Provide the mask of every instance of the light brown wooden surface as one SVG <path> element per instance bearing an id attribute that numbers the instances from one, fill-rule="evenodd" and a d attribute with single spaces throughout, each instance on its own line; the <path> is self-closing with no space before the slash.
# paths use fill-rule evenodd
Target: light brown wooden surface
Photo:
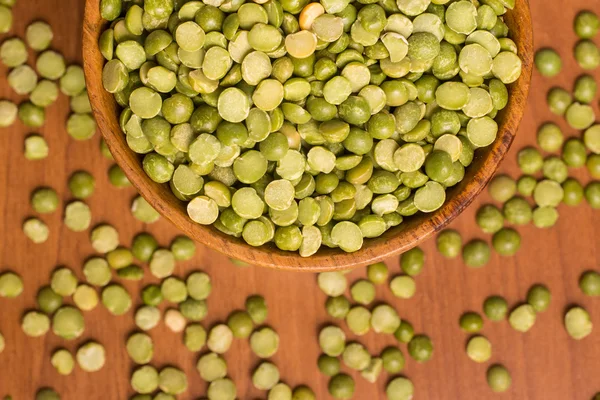
<path id="1" fill-rule="evenodd" d="M 600 388 L 600 333 L 596 331 L 581 343 L 569 339 L 562 325 L 562 314 L 570 303 L 586 306 L 600 328 L 600 300 L 583 297 L 576 284 L 581 271 L 598 267 L 600 213 L 583 205 L 574 209 L 560 206 L 561 217 L 556 227 L 542 231 L 532 227 L 518 228 L 523 236 L 523 247 L 516 257 L 502 258 L 494 254 L 488 266 L 479 270 L 469 270 L 458 260 L 446 261 L 437 254 L 432 240 L 422 245 L 428 257 L 423 274 L 417 278 L 418 292 L 412 300 L 395 300 L 386 287 L 377 288 L 378 300 L 391 302 L 402 316 L 413 323 L 417 331 L 431 335 L 435 346 L 434 360 L 420 366 L 408 358 L 404 374 L 415 382 L 415 399 L 440 400 L 477 399 L 554 400 L 589 400 Z M 81 340 L 66 342 L 49 333 L 45 338 L 26 338 L 18 325 L 24 310 L 35 307 L 35 293 L 40 286 L 48 282 L 51 270 L 60 265 L 70 266 L 81 278 L 82 262 L 93 253 L 86 233 L 72 233 L 61 225 L 61 212 L 41 217 L 52 227 L 49 241 L 39 246 L 28 241 L 19 229 L 23 220 L 33 214 L 28 202 L 30 192 L 37 186 L 51 186 L 61 193 L 63 202 L 70 200 L 65 182 L 71 171 L 83 168 L 95 174 L 98 189 L 89 202 L 94 214 L 93 223 L 108 222 L 118 227 L 123 244 L 129 245 L 134 234 L 147 229 L 165 246 L 178 232 L 164 220 L 149 227 L 135 221 L 128 210 L 134 189 L 120 190 L 110 187 L 105 172 L 111 164 L 98 153 L 99 134 L 91 141 L 79 143 L 69 139 L 63 127 L 69 110 L 65 97 L 50 109 L 46 125 L 39 131 L 49 140 L 51 155 L 46 161 L 27 162 L 22 155 L 23 138 L 31 131 L 20 124 L 0 132 L 0 270 L 14 269 L 23 276 L 27 290 L 15 300 L 0 299 L 0 329 L 8 343 L 0 358 L 0 396 L 11 394 L 14 400 L 31 400 L 38 387 L 53 386 L 65 400 L 126 400 L 132 393 L 128 382 L 133 365 L 125 354 L 124 341 L 134 327 L 132 313 L 112 318 L 102 306 L 86 315 L 86 331 Z M 207 327 L 224 319 L 231 310 L 242 307 L 247 295 L 259 293 L 265 296 L 271 308 L 268 323 L 281 334 L 281 347 L 274 360 L 282 371 L 282 380 L 292 385 L 309 384 L 321 399 L 328 399 L 326 378 L 318 373 L 315 362 L 319 354 L 316 336 L 319 328 L 329 320 L 323 308 L 325 297 L 317 288 L 315 276 L 254 268 L 238 269 L 216 252 L 199 249 L 195 260 L 178 265 L 177 275 L 182 276 L 196 267 L 206 270 L 213 278 L 214 290 L 209 302 L 209 318 L 202 323 Z M 516 149 L 534 142 L 536 127 L 545 120 L 560 120 L 550 115 L 543 99 L 548 88 L 558 84 L 570 89 L 574 78 L 581 73 L 571 55 L 575 37 L 570 28 L 576 11 L 587 6 L 600 13 L 600 3 L 580 0 L 531 1 L 537 47 L 550 46 L 558 48 L 565 62 L 565 73 L 558 79 L 543 79 L 535 72 L 529 106 L 515 142 L 500 170 L 518 177 L 515 159 Z M 527 335 L 515 332 L 505 323 L 486 323 L 484 333 L 493 343 L 494 353 L 491 362 L 479 366 L 467 359 L 463 349 L 467 337 L 456 325 L 461 312 L 480 309 L 484 297 L 493 294 L 505 295 L 511 305 L 523 301 L 528 288 L 535 283 L 545 283 L 554 293 L 550 309 L 539 317 L 535 326 Z M 56 32 L 55 46 L 73 61 L 80 61 L 79 25 L 83 14 L 83 0 L 20 0 L 15 9 L 15 34 L 22 35 L 28 22 L 41 18 L 49 21 Z M 151 332 L 156 346 L 155 366 L 175 365 L 187 371 L 191 388 L 181 399 L 202 399 L 206 387 L 194 368 L 198 355 L 185 350 L 180 337 L 161 326 Z M 60 346 L 73 350 L 90 338 L 102 342 L 108 350 L 108 363 L 100 372 L 89 374 L 77 369 L 72 376 L 60 377 L 49 363 L 50 353 Z M 250 352 L 246 341 L 237 340 L 226 357 L 241 400 L 266 399 L 266 394 L 251 387 L 250 372 L 258 361 Z M 490 363 L 503 363 L 512 372 L 513 384 L 511 391 L 502 395 L 492 395 L 485 382 L 485 371 Z M 369 384 L 353 372 L 357 383 L 356 400 L 383 400 L 388 374 L 383 374 L 375 385 Z M 465 239 L 482 235 L 475 226 L 473 215 L 478 205 L 490 200 L 485 193 L 451 226 L 461 231 Z M 374 354 L 395 341 L 391 338 L 371 334 L 357 339 Z M 0 86 L 0 97 L 18 100 L 2 80 Z M 399 274 L 398 259 L 388 260 L 392 274 Z M 589 178 L 583 169 L 572 173 L 585 182 Z M 348 275 L 350 282 L 365 274 L 362 269 Z M 579 135 L 561 122 L 567 136 Z M 129 284 L 128 288 L 136 294 L 143 285 Z"/>
<path id="2" fill-rule="evenodd" d="M 272 243 L 258 248 L 247 245 L 241 238 L 236 239 L 224 234 L 212 226 L 200 226 L 188 217 L 185 204 L 175 197 L 167 184 L 158 184 L 150 179 L 141 167 L 140 157 L 130 150 L 120 129 L 116 111 L 118 106 L 112 95 L 102 89 L 102 68 L 105 61 L 96 45 L 105 25 L 99 13 L 100 0 L 87 0 L 83 28 L 84 66 L 97 121 L 116 159 L 139 192 L 158 210 L 189 236 L 213 249 L 217 249 L 223 253 L 256 265 L 295 271 L 311 271 L 346 269 L 360 265 L 367 265 L 401 253 L 417 245 L 445 226 L 467 207 L 494 174 L 515 136 L 518 125 L 522 118 L 529 88 L 533 61 L 533 43 L 528 0 L 519 1 L 513 11 L 507 14 L 506 23 L 510 27 L 523 63 L 522 75 L 511 87 L 511 96 L 508 105 L 498 116 L 500 123 L 497 140 L 491 145 L 477 152 L 471 168 L 467 169 L 463 180 L 448 191 L 448 199 L 443 206 L 434 213 L 417 215 L 398 226 L 387 231 L 380 237 L 367 240 L 359 251 L 349 254 L 339 249 L 331 249 L 324 246 L 310 258 L 302 258 L 295 252 L 282 251 Z"/>

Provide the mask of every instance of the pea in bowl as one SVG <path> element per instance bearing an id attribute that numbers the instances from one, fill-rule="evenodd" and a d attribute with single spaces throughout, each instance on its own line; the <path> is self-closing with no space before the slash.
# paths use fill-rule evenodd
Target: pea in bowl
<path id="1" fill-rule="evenodd" d="M 270 1 L 217 0 L 197 1 L 151 0 L 123 3 L 119 0 L 87 0 L 83 32 L 84 66 L 91 104 L 101 131 L 112 154 L 134 186 L 153 207 L 193 239 L 231 257 L 256 265 L 298 271 L 326 271 L 370 264 L 412 248 L 442 228 L 465 209 L 488 182 L 511 145 L 524 111 L 531 78 L 533 50 L 531 19 L 527 0 L 482 2 L 479 6 L 468 0 L 453 2 L 422 0 L 386 0 L 367 5 L 345 0 L 324 0 L 319 4 L 300 0 Z"/>

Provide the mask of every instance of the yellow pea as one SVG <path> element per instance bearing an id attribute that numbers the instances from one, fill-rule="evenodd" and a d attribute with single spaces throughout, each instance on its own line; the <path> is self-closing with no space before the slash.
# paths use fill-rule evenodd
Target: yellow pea
<path id="1" fill-rule="evenodd" d="M 306 30 L 311 29 L 312 24 L 317 17 L 325 13 L 324 7 L 318 2 L 314 2 L 309 4 L 304 7 L 300 14 L 299 19 L 299 25 L 301 29 Z"/>
<path id="2" fill-rule="evenodd" d="M 299 150 L 301 145 L 301 137 L 299 133 L 293 125 L 286 123 L 280 128 L 280 132 L 284 134 L 287 137 L 288 141 L 289 148 L 295 150 Z"/>
<path id="3" fill-rule="evenodd" d="M 307 30 L 301 30 L 301 31 L 287 36 L 285 40 L 285 47 L 287 51 L 292 57 L 299 58 L 305 58 L 313 54 L 316 49 L 317 45 L 317 38 L 314 33 Z"/>

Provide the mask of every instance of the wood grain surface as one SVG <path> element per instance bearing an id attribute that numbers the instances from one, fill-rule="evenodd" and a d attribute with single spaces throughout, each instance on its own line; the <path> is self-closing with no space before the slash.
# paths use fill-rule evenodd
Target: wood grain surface
<path id="1" fill-rule="evenodd" d="M 514 10 L 507 14 L 505 20 L 510 29 L 522 60 L 522 75 L 510 88 L 511 96 L 507 107 L 498 114 L 499 130 L 496 141 L 486 148 L 477 151 L 471 167 L 466 170 L 464 178 L 460 183 L 449 189 L 446 203 L 433 213 L 420 213 L 384 233 L 380 237 L 366 240 L 360 250 L 349 254 L 338 248 L 332 249 L 322 245 L 317 253 L 308 258 L 302 257 L 295 252 L 282 251 L 272 243 L 259 247 L 248 246 L 242 238 L 234 238 L 211 226 L 202 226 L 191 220 L 187 214 L 186 204 L 175 197 L 168 184 L 158 184 L 148 177 L 141 167 L 140 156 L 130 150 L 120 129 L 118 118 L 118 105 L 111 94 L 102 89 L 102 71 L 105 61 L 98 48 L 97 43 L 106 22 L 101 18 L 99 10 L 100 0 L 87 0 L 83 26 L 83 37 L 84 67 L 89 88 L 91 102 L 94 108 L 98 125 L 115 157 L 133 184 L 150 204 L 194 240 L 220 252 L 259 266 L 295 271 L 314 272 L 325 270 L 340 270 L 370 264 L 401 253 L 416 246 L 444 227 L 465 209 L 485 186 L 506 154 L 514 138 L 526 104 L 533 64 L 533 43 L 530 12 L 527 0 L 518 1 Z"/>
<path id="2" fill-rule="evenodd" d="M 446 261 L 437 254 L 432 239 L 423 245 L 427 255 L 425 271 L 417 278 L 418 294 L 410 300 L 398 300 L 383 286 L 377 289 L 378 300 L 390 302 L 419 331 L 432 336 L 436 354 L 428 364 L 418 364 L 409 359 L 403 373 L 415 383 L 415 399 L 442 400 L 475 399 L 556 400 L 589 400 L 600 388 L 600 332 L 578 343 L 568 338 L 561 321 L 566 306 L 579 303 L 589 310 L 595 323 L 600 327 L 600 299 L 584 298 L 576 283 L 582 271 L 599 266 L 600 213 L 584 205 L 573 209 L 561 205 L 559 222 L 553 229 L 518 228 L 523 235 L 522 248 L 516 257 L 502 258 L 494 254 L 489 265 L 479 270 L 468 270 L 460 260 Z M 99 135 L 87 142 L 75 142 L 67 136 L 64 127 L 69 105 L 64 97 L 48 111 L 47 123 L 39 132 L 48 139 L 51 157 L 43 161 L 27 162 L 22 155 L 23 140 L 31 131 L 19 123 L 0 132 L 0 270 L 15 270 L 23 276 L 26 289 L 16 300 L 0 299 L 0 330 L 6 338 L 6 348 L 0 356 L 0 396 L 11 394 L 14 400 L 32 400 L 38 387 L 53 386 L 65 400 L 125 400 L 133 394 L 128 381 L 134 365 L 128 360 L 124 345 L 127 336 L 134 328 L 132 311 L 121 317 L 111 317 L 102 306 L 86 314 L 86 332 L 80 340 L 66 342 L 51 334 L 35 339 L 24 336 L 19 325 L 24 310 L 34 308 L 37 288 L 48 283 L 51 271 L 60 264 L 71 268 L 81 277 L 82 262 L 93 253 L 86 233 L 71 233 L 62 224 L 60 211 L 41 218 L 50 225 L 51 237 L 44 245 L 33 245 L 19 229 L 24 219 L 34 214 L 28 202 L 31 191 L 37 186 L 51 186 L 61 193 L 62 205 L 70 199 L 65 183 L 72 170 L 85 169 L 96 175 L 97 191 L 89 201 L 93 214 L 93 223 L 108 222 L 118 227 L 123 245 L 129 245 L 133 236 L 144 229 L 154 234 L 165 247 L 178 231 L 164 220 L 148 227 L 134 220 L 128 209 L 135 191 L 110 187 L 106 173 L 111 163 L 99 155 Z M 200 249 L 193 261 L 179 264 L 176 274 L 183 277 L 192 269 L 203 269 L 213 277 L 214 291 L 209 300 L 209 316 L 203 323 L 207 328 L 224 319 L 234 309 L 241 308 L 248 294 L 264 294 L 270 307 L 268 323 L 281 334 L 281 347 L 273 361 L 281 368 L 282 380 L 291 385 L 309 384 L 321 399 L 328 399 L 327 378 L 319 374 L 315 365 L 319 353 L 316 337 L 319 328 L 329 321 L 324 309 L 325 297 L 317 288 L 315 275 L 283 272 L 256 268 L 238 269 L 216 252 Z M 551 81 L 534 74 L 529 105 L 512 149 L 500 170 L 517 178 L 515 155 L 518 148 L 534 143 L 536 127 L 546 120 L 558 121 L 568 136 L 579 135 L 549 113 L 544 101 L 546 90 L 555 85 L 571 88 L 574 78 L 582 73 L 571 55 L 576 39 L 571 28 L 575 13 L 586 6 L 600 13 L 600 3 L 581 0 L 531 0 L 536 47 L 553 46 L 563 55 L 565 73 Z M 506 322 L 485 324 L 483 333 L 491 340 L 494 352 L 491 362 L 480 366 L 468 360 L 463 350 L 467 337 L 456 325 L 461 312 L 480 309 L 483 299 L 490 294 L 504 295 L 512 305 L 522 302 L 529 287 L 535 283 L 545 283 L 553 292 L 551 308 L 540 316 L 534 328 L 526 335 L 513 331 Z M 80 30 L 84 0 L 20 0 L 14 10 L 16 23 L 12 34 L 23 35 L 27 24 L 39 18 L 49 21 L 56 32 L 54 44 L 70 61 L 81 62 Z M 181 399 L 200 399 L 207 390 L 194 367 L 199 356 L 184 349 L 181 335 L 170 332 L 162 325 L 151 332 L 156 348 L 154 366 L 176 365 L 188 373 L 190 389 Z M 104 343 L 108 352 L 107 364 L 100 372 L 90 374 L 78 369 L 68 377 L 59 376 L 49 362 L 50 354 L 60 346 L 74 351 L 81 343 L 91 339 Z M 250 372 L 259 362 L 249 349 L 247 341 L 237 340 L 226 357 L 230 375 L 237 384 L 240 400 L 265 399 L 266 394 L 251 387 Z M 503 395 L 492 394 L 484 381 L 488 365 L 500 362 L 512 372 L 513 388 Z M 376 384 L 369 384 L 353 372 L 357 384 L 355 400 L 385 400 L 385 385 L 390 377 L 383 373 Z M 452 224 L 466 239 L 481 236 L 473 217 L 477 206 L 491 200 L 485 193 Z M 394 342 L 393 338 L 370 334 L 362 338 L 348 336 L 365 344 L 374 355 Z M 18 99 L 2 80 L 0 98 Z M 387 260 L 392 273 L 399 274 L 398 259 Z M 571 173 L 586 183 L 590 179 L 583 169 Z M 351 282 L 366 274 L 362 268 L 348 275 Z M 134 293 L 153 279 L 148 278 L 144 283 L 126 285 Z"/>

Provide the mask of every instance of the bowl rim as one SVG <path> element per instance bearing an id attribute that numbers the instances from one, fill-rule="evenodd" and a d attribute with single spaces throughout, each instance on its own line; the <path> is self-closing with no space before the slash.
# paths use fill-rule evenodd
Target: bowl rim
<path id="1" fill-rule="evenodd" d="M 502 111 L 503 115 L 496 140 L 478 161 L 481 165 L 468 180 L 452 190 L 458 194 L 449 197 L 440 209 L 430 214 L 420 214 L 420 218 L 410 218 L 399 226 L 389 230 L 381 237 L 374 239 L 366 239 L 362 249 L 353 253 L 345 253 L 341 250 L 324 248 L 312 256 L 303 258 L 296 252 L 288 252 L 277 249 L 274 245 L 252 247 L 241 240 L 224 234 L 213 227 L 196 224 L 188 217 L 183 203 L 177 200 L 166 184 L 155 183 L 144 173 L 138 155 L 129 150 L 119 126 L 116 102 L 110 93 L 103 89 L 101 76 L 104 60 L 96 44 L 106 23 L 99 14 L 99 0 L 86 0 L 83 28 L 83 63 L 90 101 L 99 129 L 116 161 L 138 192 L 163 216 L 192 239 L 230 257 L 258 266 L 291 271 L 317 272 L 349 269 L 374 263 L 409 250 L 441 230 L 471 204 L 495 173 L 509 149 L 525 111 L 531 80 L 533 61 L 533 36 L 529 0 L 518 0 L 514 10 L 508 10 L 507 17 L 514 20 L 511 32 L 518 31 L 519 38 L 516 42 L 523 67 L 521 77 L 511 85 L 508 106 Z"/>

